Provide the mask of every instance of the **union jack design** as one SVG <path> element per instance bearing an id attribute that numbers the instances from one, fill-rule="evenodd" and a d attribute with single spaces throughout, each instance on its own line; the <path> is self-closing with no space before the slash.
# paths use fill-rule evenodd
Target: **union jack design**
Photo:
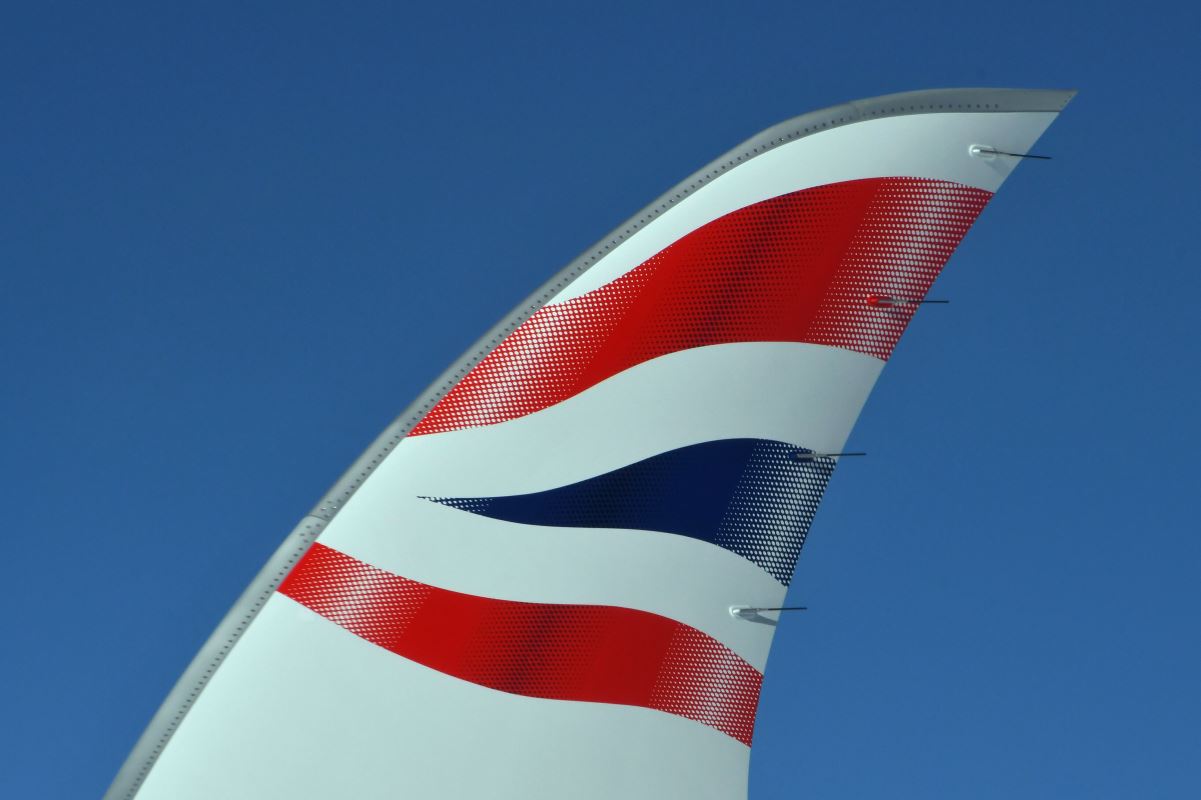
<path id="1" fill-rule="evenodd" d="M 882 294 L 922 299 L 952 251 L 991 196 L 988 191 L 947 181 L 879 177 L 824 185 L 757 202 L 701 226 L 618 278 L 587 294 L 544 306 L 489 353 L 414 427 L 411 436 L 444 435 L 459 429 L 497 424 L 538 413 L 602 386 L 607 379 L 679 351 L 768 342 L 845 349 L 879 361 L 887 359 L 917 306 L 877 307 L 867 298 Z M 642 613 L 615 606 L 521 604 L 445 592 L 353 561 L 350 556 L 318 544 L 279 591 L 377 645 L 441 672 L 484 686 L 532 697 L 638 705 L 704 722 L 749 746 L 761 675 L 716 639 L 679 622 L 652 630 Z M 833 467 L 833 459 L 798 460 L 795 455 L 813 453 L 804 442 L 737 440 L 704 441 L 632 463 L 580 482 L 515 496 L 422 498 L 498 521 L 555 528 L 568 537 L 574 529 L 638 530 L 677 534 L 740 555 L 786 586 Z M 301 593 L 291 588 L 300 583 L 319 587 Z M 438 633 L 397 633 L 398 627 Z"/>
<path id="2" fill-rule="evenodd" d="M 745 797 L 748 756 L 773 627 L 729 613 L 731 606 L 780 607 L 841 450 L 877 377 L 949 257 L 1018 160 L 973 157 L 973 146 L 1025 153 L 1070 98 L 1070 92 L 950 90 L 874 99 L 798 118 L 768 131 L 689 179 L 563 271 L 530 306 L 519 309 L 396 422 L 320 508 L 319 536 L 291 540 L 248 597 L 266 597 L 223 624 L 214 655 L 184 677 L 194 682 L 123 772 L 110 798 L 250 797 L 256 784 L 298 798 L 381 795 L 422 797 L 559 798 Z M 319 758 L 321 770 L 297 769 Z"/>

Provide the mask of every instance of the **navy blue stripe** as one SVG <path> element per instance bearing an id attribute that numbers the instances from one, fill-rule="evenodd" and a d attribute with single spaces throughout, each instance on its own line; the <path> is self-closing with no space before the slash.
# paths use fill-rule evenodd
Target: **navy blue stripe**
<path id="1" fill-rule="evenodd" d="M 544 526 L 634 529 L 672 533 L 710 542 L 752 561 L 785 585 L 790 582 L 798 555 L 835 464 L 832 458 L 798 460 L 796 456 L 811 451 L 773 440 L 730 439 L 698 444 L 670 451 L 580 482 L 531 494 L 495 497 L 427 499 L 479 515 L 512 522 Z"/>

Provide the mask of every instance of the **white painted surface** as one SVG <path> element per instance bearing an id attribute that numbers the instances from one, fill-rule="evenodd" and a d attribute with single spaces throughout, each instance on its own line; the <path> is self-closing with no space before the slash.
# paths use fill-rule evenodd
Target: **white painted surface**
<path id="1" fill-rule="evenodd" d="M 1026 153 L 1058 114 L 1050 112 L 921 114 L 864 121 L 813 134 L 757 156 L 701 187 L 631 236 L 555 296 L 551 303 L 561 303 L 609 283 L 700 226 L 754 203 L 802 189 L 844 181 L 880 177 L 914 177 L 950 181 L 994 192 L 1020 161 L 1010 157 L 983 159 L 969 155 L 970 145 L 982 143 L 1007 152 Z"/>
<path id="2" fill-rule="evenodd" d="M 539 491 L 592 477 L 669 450 L 718 439 L 755 438 L 781 441 L 823 452 L 840 451 L 884 365 L 879 359 L 847 350 L 805 343 L 751 342 L 708 346 L 675 352 L 629 368 L 560 403 L 537 412 L 497 424 L 413 437 L 404 440 L 357 493 L 352 504 L 376 493 L 375 487 L 402 481 L 417 494 L 432 496 L 492 496 Z"/>
<path id="3" fill-rule="evenodd" d="M 364 641 L 279 594 L 268 603 L 195 704 L 139 792 L 138 800 L 269 800 L 280 799 L 361 800 L 511 798 L 526 800 L 663 800 L 669 798 L 732 800 L 745 797 L 750 748 L 711 727 L 645 708 L 527 698 L 487 689 L 437 673 Z"/>

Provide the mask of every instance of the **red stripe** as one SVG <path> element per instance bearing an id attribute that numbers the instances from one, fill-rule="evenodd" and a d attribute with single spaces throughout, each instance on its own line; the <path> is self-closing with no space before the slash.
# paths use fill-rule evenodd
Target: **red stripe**
<path id="1" fill-rule="evenodd" d="M 725 646 L 694 628 L 655 614 L 621 607 L 530 603 L 485 598 L 434 587 L 381 570 L 317 542 L 278 588 L 282 593 L 360 637 L 408 659 L 457 678 L 497 690 L 531 697 L 640 706 L 678 715 L 715 728 L 750 746 L 762 675 Z"/>
<path id="2" fill-rule="evenodd" d="M 469 372 L 411 432 L 416 435 L 497 423 L 545 409 L 639 363 L 679 350 L 725 343 L 759 341 L 806 342 L 845 348 L 887 360 L 917 306 L 888 307 L 868 304 L 871 294 L 920 300 L 992 194 L 956 183 L 912 178 L 878 178 L 839 183 L 798 191 L 743 208 L 698 228 L 620 278 L 583 296 L 541 308 Z"/>

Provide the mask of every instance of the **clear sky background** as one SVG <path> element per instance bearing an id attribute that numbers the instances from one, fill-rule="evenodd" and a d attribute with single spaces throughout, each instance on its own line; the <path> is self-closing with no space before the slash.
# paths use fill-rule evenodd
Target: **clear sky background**
<path id="1" fill-rule="evenodd" d="M 1056 159 L 1023 164 L 963 243 L 931 295 L 954 301 L 919 313 L 868 404 L 850 444 L 871 456 L 843 464 L 818 515 L 789 598 L 813 609 L 782 624 L 768 672 L 752 759 L 752 798 L 1201 798 L 1201 567 L 1197 325 L 1201 296 L 1195 240 L 1199 215 L 1201 20 L 1195 4 L 945 3 L 468 5 L 288 4 L 31 4 L 0 19 L 0 327 L 5 610 L 0 622 L 0 797 L 98 797 L 199 645 L 282 538 L 379 431 L 455 357 L 540 282 L 675 181 L 762 128 L 808 110 L 886 92 L 948 86 L 1076 87 L 1081 92 L 1037 148 Z"/>

